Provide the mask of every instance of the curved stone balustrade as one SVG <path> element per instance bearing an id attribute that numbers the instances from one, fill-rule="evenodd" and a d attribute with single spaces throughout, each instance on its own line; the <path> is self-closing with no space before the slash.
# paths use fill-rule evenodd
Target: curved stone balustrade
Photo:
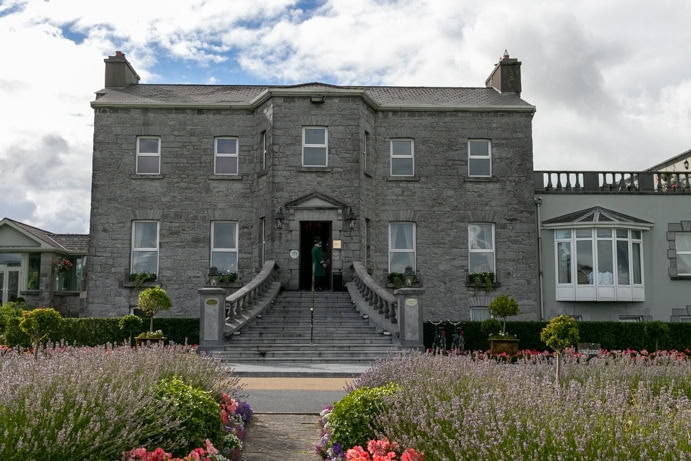
<path id="1" fill-rule="evenodd" d="M 398 316 L 398 302 L 396 297 L 386 289 L 378 284 L 367 272 L 362 263 L 358 262 L 354 262 L 352 266 L 354 270 L 353 281 L 347 284 L 348 290 L 359 309 L 362 312 L 366 313 L 373 322 L 383 330 L 395 333 L 399 333 Z"/>
<path id="2" fill-rule="evenodd" d="M 276 284 L 280 289 L 280 283 L 276 282 L 278 267 L 274 261 L 266 261 L 260 272 L 246 285 L 242 287 L 227 297 L 225 302 L 226 314 L 226 325 L 232 325 L 238 317 L 246 316 L 249 311 L 254 311 L 258 302 L 269 292 L 275 291 L 274 298 L 278 291 Z"/>

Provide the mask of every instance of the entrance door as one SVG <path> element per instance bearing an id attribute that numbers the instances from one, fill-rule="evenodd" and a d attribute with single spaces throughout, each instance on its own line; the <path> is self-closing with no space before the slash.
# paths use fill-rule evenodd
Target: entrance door
<path id="1" fill-rule="evenodd" d="M 4 304 L 8 302 L 16 301 L 19 295 L 19 269 L 13 268 L 8 268 L 0 267 L 0 304 Z"/>
<path id="2" fill-rule="evenodd" d="M 311 251 L 314 245 L 315 238 L 320 238 L 322 242 L 322 249 L 328 261 L 331 257 L 331 221 L 300 221 L 300 290 L 312 290 L 312 266 Z M 331 272 L 331 263 L 326 267 L 326 284 L 330 288 Z"/>

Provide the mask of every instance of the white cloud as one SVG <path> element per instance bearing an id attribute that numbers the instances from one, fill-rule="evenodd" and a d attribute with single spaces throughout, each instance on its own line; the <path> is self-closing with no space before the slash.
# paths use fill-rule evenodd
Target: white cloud
<path id="1" fill-rule="evenodd" d="M 167 82 L 182 83 L 292 83 L 318 80 L 338 84 L 366 84 L 481 87 L 505 48 L 523 62 L 523 98 L 538 107 L 534 120 L 534 162 L 537 169 L 642 169 L 691 148 L 691 62 L 683 55 L 684 44 L 691 42 L 691 30 L 684 19 L 691 17 L 691 4 L 667 0 L 651 3 L 646 0 L 587 0 L 574 4 L 549 0 L 479 2 L 467 0 L 335 0 L 316 2 L 289 0 L 202 0 L 177 2 L 122 0 L 105 8 L 102 2 L 67 0 L 38 1 L 7 0 L 0 4 L 0 50 L 3 60 L 0 82 L 3 117 L 0 129 L 0 217 L 7 216 L 58 232 L 87 232 L 93 114 L 88 102 L 103 84 L 104 58 L 119 49 L 126 53 L 145 83 Z"/>

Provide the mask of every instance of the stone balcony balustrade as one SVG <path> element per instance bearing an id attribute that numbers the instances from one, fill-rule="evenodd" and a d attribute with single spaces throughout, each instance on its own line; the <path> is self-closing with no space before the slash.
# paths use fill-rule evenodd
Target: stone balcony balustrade
<path id="1" fill-rule="evenodd" d="M 691 172 L 650 171 L 634 172 L 610 171 L 578 171 L 541 170 L 533 172 L 535 191 L 541 193 L 660 193 L 670 194 L 691 192 L 690 184 Z"/>

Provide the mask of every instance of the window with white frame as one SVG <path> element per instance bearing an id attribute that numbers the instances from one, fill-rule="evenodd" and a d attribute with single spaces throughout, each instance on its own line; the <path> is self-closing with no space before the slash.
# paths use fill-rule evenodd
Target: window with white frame
<path id="1" fill-rule="evenodd" d="M 211 230 L 211 266 L 217 268 L 220 274 L 226 274 L 237 273 L 238 249 L 238 224 L 235 222 L 213 222 Z"/>
<path id="2" fill-rule="evenodd" d="M 238 175 L 238 138 L 232 137 L 219 137 L 215 138 L 214 147 L 215 160 L 214 163 L 214 174 L 219 175 Z"/>
<path id="3" fill-rule="evenodd" d="M 326 127 L 303 127 L 303 156 L 302 165 L 308 167 L 323 167 L 328 166 L 328 131 Z"/>
<path id="4" fill-rule="evenodd" d="M 142 273 L 157 274 L 159 261 L 159 222 L 155 221 L 134 221 L 132 225 L 132 245 L 131 264 L 130 273 Z"/>
<path id="5" fill-rule="evenodd" d="M 389 226 L 389 272 L 404 273 L 408 266 L 414 273 L 416 270 L 416 228 L 415 223 L 409 222 L 392 222 Z"/>
<path id="6" fill-rule="evenodd" d="M 370 134 L 368 131 L 364 131 L 363 150 L 363 158 L 364 172 L 368 172 L 370 168 L 369 165 L 369 151 L 368 153 L 369 146 L 370 140 L 369 142 Z"/>
<path id="7" fill-rule="evenodd" d="M 489 319 L 490 315 L 488 307 L 470 307 L 470 321 L 476 321 L 480 322 Z"/>
<path id="8" fill-rule="evenodd" d="M 160 137 L 146 136 L 137 137 L 136 148 L 136 173 L 145 175 L 146 174 L 156 175 L 160 174 L 160 170 L 161 148 Z"/>
<path id="9" fill-rule="evenodd" d="M 267 159 L 267 134 L 266 130 L 261 132 L 260 140 L 260 144 L 259 149 L 260 147 L 261 163 L 261 167 L 262 171 L 266 169 L 267 163 L 266 165 Z"/>
<path id="10" fill-rule="evenodd" d="M 468 175 L 475 177 L 492 177 L 491 152 L 491 142 L 488 140 L 472 139 L 468 141 Z"/>
<path id="11" fill-rule="evenodd" d="M 642 234 L 642 230 L 605 227 L 585 228 L 555 229 L 556 300 L 616 301 L 644 301 Z"/>
<path id="12" fill-rule="evenodd" d="M 677 232 L 675 235 L 675 244 L 677 271 L 677 275 L 687 276 L 691 276 L 691 233 L 683 233 Z"/>
<path id="13" fill-rule="evenodd" d="M 411 139 L 391 139 L 391 176 L 414 176 L 414 141 Z"/>
<path id="14" fill-rule="evenodd" d="M 468 225 L 468 270 L 469 274 L 487 272 L 496 273 L 495 268 L 495 225 L 492 223 L 472 223 Z"/>

